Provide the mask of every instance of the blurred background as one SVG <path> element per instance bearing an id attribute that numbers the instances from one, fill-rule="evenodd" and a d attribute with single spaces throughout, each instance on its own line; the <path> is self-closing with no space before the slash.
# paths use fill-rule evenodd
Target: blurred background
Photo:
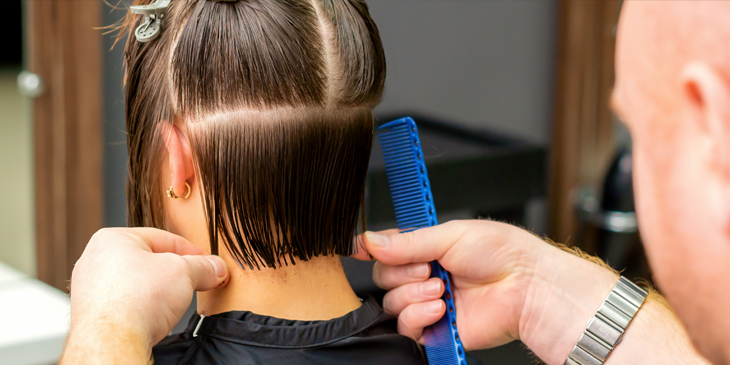
<path id="1" fill-rule="evenodd" d="M 636 224 L 631 183 L 631 142 L 625 129 L 607 107 L 613 81 L 615 29 L 621 4 L 620 0 L 505 0 L 501 1 L 415 0 L 369 0 L 370 10 L 380 29 L 389 66 L 383 103 L 376 109 L 377 124 L 410 114 L 419 126 L 440 220 L 483 217 L 517 224 L 549 238 L 599 255 L 628 277 L 650 279 Z M 103 27 L 116 23 L 127 11 L 128 0 L 115 7 L 102 1 L 75 0 L 55 1 L 4 1 L 0 21 L 5 49 L 0 54 L 0 246 L 0 310 L 19 314 L 2 326 L 18 330 L 0 332 L 0 364 L 51 364 L 58 358 L 68 322 L 67 284 L 74 264 L 91 235 L 103 226 L 125 226 L 126 144 L 122 87 L 122 58 L 124 41 L 112 48 L 116 34 L 107 34 Z M 371 160 L 367 194 L 369 229 L 391 228 L 395 225 L 377 142 Z M 487 364 L 530 364 L 530 355 L 517 343 L 473 354 Z M 346 273 L 359 294 L 382 295 L 370 281 L 370 265 L 345 260 Z M 26 316 L 35 316 L 31 325 Z"/>

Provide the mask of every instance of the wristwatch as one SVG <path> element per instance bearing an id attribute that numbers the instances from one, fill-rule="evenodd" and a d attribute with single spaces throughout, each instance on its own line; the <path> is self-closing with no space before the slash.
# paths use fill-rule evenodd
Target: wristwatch
<path id="1" fill-rule="evenodd" d="M 613 349 L 620 342 L 624 332 L 646 298 L 647 292 L 622 276 L 593 318 L 589 320 L 585 331 L 563 365 L 602 365 Z"/>

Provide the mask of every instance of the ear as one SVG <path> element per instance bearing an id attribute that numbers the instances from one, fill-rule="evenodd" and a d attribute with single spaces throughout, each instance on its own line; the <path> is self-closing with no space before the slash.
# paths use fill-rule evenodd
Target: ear
<path id="1" fill-rule="evenodd" d="M 192 180 L 195 175 L 192 158 L 191 150 L 185 133 L 179 128 L 173 124 L 163 121 L 159 129 L 162 135 L 169 158 L 172 186 L 177 195 L 182 196 L 187 193 L 186 181 Z M 192 189 L 193 184 L 190 183 Z"/>
<path id="2" fill-rule="evenodd" d="M 684 67 L 681 77 L 684 101 L 692 118 L 700 124 L 699 126 L 707 137 L 706 141 L 710 142 L 712 164 L 718 167 L 725 178 L 730 180 L 730 84 L 724 75 L 707 63 L 699 62 L 691 62 Z"/>

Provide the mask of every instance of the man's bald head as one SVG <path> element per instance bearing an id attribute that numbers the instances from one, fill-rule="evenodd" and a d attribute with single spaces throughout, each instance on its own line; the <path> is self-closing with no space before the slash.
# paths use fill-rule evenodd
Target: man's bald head
<path id="1" fill-rule="evenodd" d="M 697 348 L 714 363 L 730 363 L 730 350 L 722 340 L 730 331 L 730 317 L 724 312 L 730 305 L 730 292 L 724 289 L 730 282 L 730 23 L 730 1 L 632 1 L 624 3 L 617 37 L 615 107 L 631 130 L 634 143 L 635 188 L 640 227 L 649 259 L 657 282 L 686 326 Z"/>
<path id="2" fill-rule="evenodd" d="M 730 76 L 730 22 L 727 17 L 730 12 L 730 2 L 724 1 L 626 1 L 620 24 L 620 32 L 628 26 L 630 34 L 625 34 L 620 40 L 622 47 L 617 47 L 617 66 L 630 77 L 640 93 L 653 97 L 667 105 L 660 106 L 666 111 L 672 110 L 678 94 L 672 92 L 670 85 L 679 81 L 677 79 L 687 62 L 694 60 L 704 61 Z M 622 68 L 627 61 L 630 67 Z"/>

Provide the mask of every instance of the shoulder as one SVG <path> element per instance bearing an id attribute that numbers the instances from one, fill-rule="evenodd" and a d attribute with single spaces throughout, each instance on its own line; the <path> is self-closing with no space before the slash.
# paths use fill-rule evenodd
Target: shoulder
<path id="1" fill-rule="evenodd" d="M 380 311 L 375 320 L 360 332 L 327 346 L 322 350 L 346 353 L 354 363 L 361 363 L 366 364 L 370 363 L 403 365 L 418 364 L 427 364 L 426 356 L 423 347 L 413 340 L 397 333 L 397 318 L 384 312 L 378 307 Z"/>
<path id="2" fill-rule="evenodd" d="M 180 334 L 168 336 L 152 348 L 152 355 L 154 360 L 154 364 L 158 365 L 171 364 L 178 364 L 188 352 L 194 344 L 194 340 L 188 333 L 184 332 Z"/>

